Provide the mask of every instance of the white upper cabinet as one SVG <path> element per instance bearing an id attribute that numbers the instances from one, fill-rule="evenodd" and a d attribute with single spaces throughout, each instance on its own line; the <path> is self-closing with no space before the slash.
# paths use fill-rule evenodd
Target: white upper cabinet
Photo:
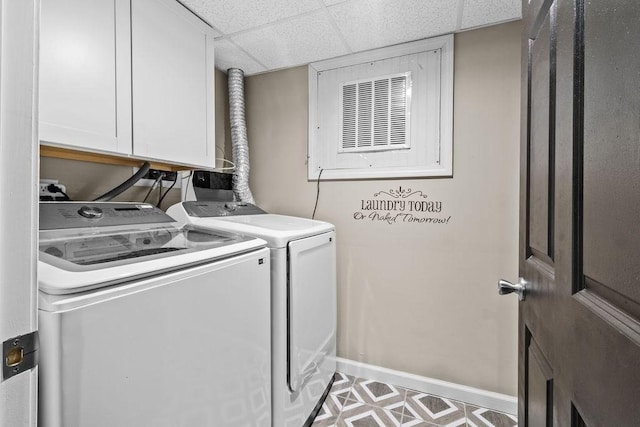
<path id="1" fill-rule="evenodd" d="M 213 36 L 211 28 L 174 0 L 132 0 L 132 56 L 133 106 L 133 154 L 137 157 L 153 158 L 178 163 L 212 168 L 214 164 L 214 65 Z"/>
<path id="2" fill-rule="evenodd" d="M 121 155 L 193 167 L 214 168 L 214 71 L 213 30 L 176 0 L 41 0 L 40 80 L 40 139 L 43 144 L 94 152 Z"/>
<path id="3" fill-rule="evenodd" d="M 129 0 L 41 0 L 40 74 L 40 141 L 45 144 L 130 155 L 132 138 L 131 125 L 131 82 L 130 9 Z"/>

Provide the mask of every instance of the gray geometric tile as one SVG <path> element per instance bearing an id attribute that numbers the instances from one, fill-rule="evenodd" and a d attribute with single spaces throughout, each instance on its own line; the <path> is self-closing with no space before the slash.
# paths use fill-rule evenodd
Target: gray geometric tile
<path id="1" fill-rule="evenodd" d="M 385 408 L 402 414 L 402 407 L 401 403 L 405 400 L 406 389 L 377 381 L 358 378 L 355 382 L 350 395 L 347 399 Z"/>
<path id="2" fill-rule="evenodd" d="M 330 411 L 335 409 L 338 413 L 345 405 L 347 398 L 350 394 L 352 385 L 355 379 L 355 377 L 337 372 L 334 376 L 334 381 L 328 395 L 325 400 L 325 403 L 329 405 Z"/>
<path id="3" fill-rule="evenodd" d="M 411 390 L 407 392 L 404 408 L 404 415 L 439 425 L 453 426 L 466 426 L 466 421 L 464 404 L 441 397 Z"/>
<path id="4" fill-rule="evenodd" d="M 438 427 L 437 424 L 433 424 L 422 420 L 420 420 L 410 416 L 403 415 L 401 426 L 404 427 Z"/>
<path id="5" fill-rule="evenodd" d="M 330 391 L 325 400 L 321 409 L 317 415 L 312 425 L 318 427 L 326 427 L 335 426 L 339 415 L 344 407 L 352 385 L 356 378 L 339 372 L 334 373 L 334 381 Z"/>
<path id="6" fill-rule="evenodd" d="M 333 402 L 333 404 L 343 412 L 360 406 L 362 402 L 354 401 L 347 397 L 350 395 L 353 389 L 345 389 L 328 395 L 326 400 Z"/>
<path id="7" fill-rule="evenodd" d="M 484 408 L 474 406 L 466 404 L 467 417 L 470 425 L 480 427 L 517 427 L 517 417 L 513 415 L 498 412 Z"/>
<path id="8" fill-rule="evenodd" d="M 331 405 L 328 401 L 330 399 L 327 399 L 318 413 L 312 425 L 316 427 L 331 427 L 335 426 L 339 416 L 340 410 L 335 407 L 335 405 Z"/>
<path id="9" fill-rule="evenodd" d="M 336 404 L 341 408 L 345 406 L 348 400 L 349 394 L 350 396 L 351 389 L 344 389 L 330 394 L 329 396 L 333 400 L 335 400 Z"/>
<path id="10" fill-rule="evenodd" d="M 355 377 L 337 371 L 334 375 L 334 381 L 330 393 L 331 393 L 347 388 L 351 388 L 355 380 Z"/>
<path id="11" fill-rule="evenodd" d="M 364 404 L 359 402 L 353 402 L 353 404 L 343 410 L 336 425 L 338 427 L 400 427 L 402 415 L 398 413 L 376 406 Z"/>
<path id="12" fill-rule="evenodd" d="M 337 372 L 334 377 L 334 382 L 328 395 L 312 426 L 317 427 L 445 427 L 517 427 L 517 420 L 516 416 L 462 403 L 445 398 L 366 379 L 358 378 Z"/>

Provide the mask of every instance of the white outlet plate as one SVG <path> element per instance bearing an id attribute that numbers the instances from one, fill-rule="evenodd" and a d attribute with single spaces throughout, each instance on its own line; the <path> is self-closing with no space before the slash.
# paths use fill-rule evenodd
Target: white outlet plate
<path id="1" fill-rule="evenodd" d="M 66 193 L 66 185 L 60 184 L 58 180 L 50 179 L 40 179 L 39 184 L 39 195 L 42 196 L 63 197 L 63 194 L 58 192 L 50 192 L 47 188 L 49 184 L 54 184 L 58 187 L 64 192 Z"/>
<path id="2" fill-rule="evenodd" d="M 57 185 L 59 181 L 58 180 L 50 179 L 40 179 L 39 184 L 39 192 L 41 193 L 46 192 L 44 193 L 48 192 L 46 188 L 49 184 L 55 184 Z"/>

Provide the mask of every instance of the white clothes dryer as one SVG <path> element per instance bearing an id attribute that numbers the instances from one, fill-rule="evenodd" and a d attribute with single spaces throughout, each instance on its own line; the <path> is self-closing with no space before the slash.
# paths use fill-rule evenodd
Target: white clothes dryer
<path id="1" fill-rule="evenodd" d="M 242 425 L 267 427 L 271 425 L 269 252 L 263 240 L 191 226 L 181 226 L 162 211 L 148 204 L 86 202 L 82 203 L 40 203 L 39 280 L 40 385 L 39 390 L 39 425 L 45 427 L 183 426 L 234 427 Z"/>
<path id="2" fill-rule="evenodd" d="M 329 223 L 284 215 L 268 214 L 254 205 L 238 202 L 200 201 L 186 201 L 170 207 L 167 212 L 176 219 L 192 225 L 257 237 L 267 241 L 271 259 L 272 403 L 272 426 L 277 427 L 298 427 L 311 425 L 331 386 L 336 368 L 336 331 L 337 327 L 335 227 Z"/>

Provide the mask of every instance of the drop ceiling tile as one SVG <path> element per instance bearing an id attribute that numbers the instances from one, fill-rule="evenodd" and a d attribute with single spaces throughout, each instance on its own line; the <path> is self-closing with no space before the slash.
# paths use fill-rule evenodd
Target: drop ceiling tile
<path id="1" fill-rule="evenodd" d="M 333 5 L 347 1 L 348 0 L 322 0 L 325 5 L 328 6 Z"/>
<path id="2" fill-rule="evenodd" d="M 285 68 L 343 55 L 349 53 L 346 47 L 335 30 L 325 10 L 320 11 L 234 36 L 232 40 L 269 69 Z"/>
<path id="3" fill-rule="evenodd" d="M 358 51 L 381 47 L 411 41 L 455 31 L 457 22 L 457 1 L 447 0 L 353 0 L 328 7 L 331 14 L 339 29 L 349 45 L 354 51 Z"/>
<path id="4" fill-rule="evenodd" d="M 317 9 L 321 7 L 321 3 L 316 0 L 182 0 L 184 4 L 209 23 L 226 35 L 273 22 Z"/>
<path id="5" fill-rule="evenodd" d="M 178 0 L 182 5 L 188 9 L 193 13 L 202 19 L 204 19 L 201 13 L 202 12 L 198 10 L 193 6 L 199 6 L 202 4 L 206 3 L 206 0 Z M 213 31 L 213 37 L 219 37 L 223 35 L 214 28 Z M 211 22 L 206 21 L 211 25 Z"/>
<path id="6" fill-rule="evenodd" d="M 472 1 L 466 0 L 464 6 L 462 20 L 462 28 L 469 28 L 486 25 L 499 22 L 521 18 L 521 0 L 494 0 Z"/>
<path id="7" fill-rule="evenodd" d="M 215 67 L 225 72 L 229 68 L 239 68 L 243 70 L 246 76 L 248 75 L 266 71 L 266 68 L 259 64 L 242 50 L 226 39 L 215 40 Z"/>

